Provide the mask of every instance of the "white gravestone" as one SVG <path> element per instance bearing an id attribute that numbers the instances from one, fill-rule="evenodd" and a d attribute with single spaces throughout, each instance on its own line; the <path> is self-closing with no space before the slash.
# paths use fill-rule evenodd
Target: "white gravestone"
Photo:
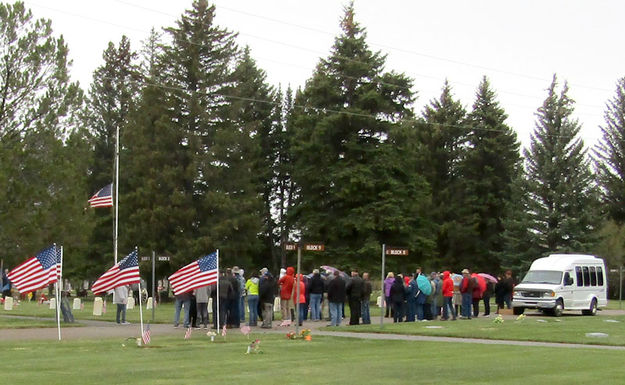
<path id="1" fill-rule="evenodd" d="M 129 297 L 127 300 L 127 304 L 126 308 L 129 309 L 134 309 L 135 305 L 135 302 L 134 297 Z"/>
<path id="2" fill-rule="evenodd" d="M 153 297 L 148 297 L 147 301 L 146 302 L 146 310 L 151 310 L 153 307 Z"/>
<path id="3" fill-rule="evenodd" d="M 93 315 L 96 316 L 101 316 L 103 312 L 103 301 L 101 297 L 96 297 L 94 301 L 93 310 Z"/>
<path id="4" fill-rule="evenodd" d="M 55 298 L 51 298 L 49 302 L 49 309 L 56 309 L 56 300 Z"/>
<path id="5" fill-rule="evenodd" d="M 72 309 L 75 310 L 80 310 L 81 308 L 81 299 L 79 298 L 75 298 L 73 301 L 73 305 Z"/>
<path id="6" fill-rule="evenodd" d="M 4 310 L 9 311 L 13 310 L 13 306 L 14 302 L 12 297 L 5 297 L 4 308 Z"/>

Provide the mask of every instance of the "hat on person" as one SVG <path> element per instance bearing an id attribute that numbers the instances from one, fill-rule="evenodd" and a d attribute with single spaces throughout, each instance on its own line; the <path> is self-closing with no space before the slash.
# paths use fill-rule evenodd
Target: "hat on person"
<path id="1" fill-rule="evenodd" d="M 465 269 L 462 270 L 462 274 L 469 274 L 469 270 L 465 268 Z"/>

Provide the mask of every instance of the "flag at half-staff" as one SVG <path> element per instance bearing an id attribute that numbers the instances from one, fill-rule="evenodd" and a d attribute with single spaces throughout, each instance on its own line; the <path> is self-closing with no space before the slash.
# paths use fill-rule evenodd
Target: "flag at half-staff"
<path id="1" fill-rule="evenodd" d="M 55 282 L 61 274 L 61 250 L 54 245 L 41 251 L 18 266 L 8 273 L 7 277 L 17 288 L 20 293 L 26 293 L 34 291 Z"/>
<path id="2" fill-rule="evenodd" d="M 203 257 L 185 266 L 177 271 L 168 278 L 175 296 L 176 295 L 187 292 L 200 287 L 211 285 L 216 283 L 218 278 L 217 269 L 217 252 L 212 253 Z"/>
<path id="3" fill-rule="evenodd" d="M 93 285 L 91 290 L 96 294 L 109 291 L 119 286 L 132 284 L 140 282 L 140 278 L 138 262 L 138 254 L 136 248 L 135 250 L 103 274 Z"/>
<path id="4" fill-rule="evenodd" d="M 112 184 L 110 184 L 105 186 L 95 193 L 88 201 L 91 207 L 112 207 L 113 205 Z"/>

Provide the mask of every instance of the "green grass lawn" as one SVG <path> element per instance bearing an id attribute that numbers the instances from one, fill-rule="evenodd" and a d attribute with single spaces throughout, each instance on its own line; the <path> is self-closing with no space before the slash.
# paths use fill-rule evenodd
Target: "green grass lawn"
<path id="1" fill-rule="evenodd" d="M 262 336 L 261 345 L 262 354 L 245 354 L 249 341 L 240 334 L 228 336 L 225 343 L 220 336 L 213 344 L 204 335 L 194 334 L 191 340 L 186 341 L 180 338 L 153 336 L 152 348 L 137 348 L 134 342 L 120 339 L 50 342 L 3 342 L 3 382 L 9 384 L 222 384 L 227 383 L 250 384 L 395 384 L 418 383 L 489 384 L 572 384 L 591 383 L 601 378 L 601 384 L 622 383 L 625 373 L 625 352 L 561 348 L 499 346 L 447 343 L 361 340 L 357 339 L 313 336 L 313 341 L 288 340 L 281 335 Z"/>
<path id="2" fill-rule="evenodd" d="M 558 318 L 554 317 L 528 316 L 521 321 L 507 320 L 500 324 L 494 322 L 494 317 L 488 318 L 480 317 L 469 320 L 445 321 L 417 322 L 386 324 L 381 328 L 377 320 L 372 320 L 373 324 L 367 325 L 332 327 L 322 328 L 326 330 L 337 330 L 355 332 L 389 333 L 413 335 L 440 336 L 531 341 L 615 345 L 625 346 L 625 316 L 588 316 L 567 315 Z M 586 336 L 586 333 L 607 333 L 608 337 L 599 338 Z"/>
<path id="3" fill-rule="evenodd" d="M 0 329 L 15 329 L 38 328 L 49 328 L 56 327 L 57 325 L 56 321 L 50 320 L 46 320 L 27 318 L 22 318 L 4 317 L 0 316 Z M 84 325 L 76 324 L 68 324 L 62 323 L 62 327 L 79 327 Z"/>

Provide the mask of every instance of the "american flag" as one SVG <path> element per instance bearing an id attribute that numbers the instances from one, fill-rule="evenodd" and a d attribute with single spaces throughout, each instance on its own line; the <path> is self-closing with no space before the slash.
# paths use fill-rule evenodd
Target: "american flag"
<path id="1" fill-rule="evenodd" d="M 144 345 L 148 345 L 150 343 L 151 339 L 150 325 L 149 323 L 146 327 L 142 336 L 143 343 Z"/>
<path id="2" fill-rule="evenodd" d="M 91 290 L 96 294 L 97 294 L 111 290 L 119 286 L 137 283 L 140 281 L 139 268 L 138 263 L 137 250 L 135 250 L 103 274 L 93 285 Z"/>
<path id="3" fill-rule="evenodd" d="M 88 201 L 91 207 L 109 207 L 113 206 L 112 188 L 113 184 L 110 184 L 105 186 L 93 195 Z"/>
<path id="4" fill-rule="evenodd" d="M 224 337 L 227 335 L 227 326 L 225 323 L 222 329 L 221 335 Z"/>
<path id="5" fill-rule="evenodd" d="M 17 288 L 20 293 L 25 293 L 33 291 L 46 286 L 50 283 L 55 282 L 60 275 L 61 271 L 60 254 L 60 249 L 54 245 L 41 251 L 35 256 L 28 259 L 20 265 L 15 268 L 7 275 L 10 280 Z"/>
<path id="6" fill-rule="evenodd" d="M 187 340 L 185 339 L 190 339 L 191 337 L 192 332 L 192 328 L 190 327 L 188 327 L 185 333 L 184 339 Z"/>
<path id="7" fill-rule="evenodd" d="M 187 292 L 197 288 L 217 283 L 217 253 L 214 252 L 195 261 L 178 270 L 168 278 L 175 295 Z"/>

